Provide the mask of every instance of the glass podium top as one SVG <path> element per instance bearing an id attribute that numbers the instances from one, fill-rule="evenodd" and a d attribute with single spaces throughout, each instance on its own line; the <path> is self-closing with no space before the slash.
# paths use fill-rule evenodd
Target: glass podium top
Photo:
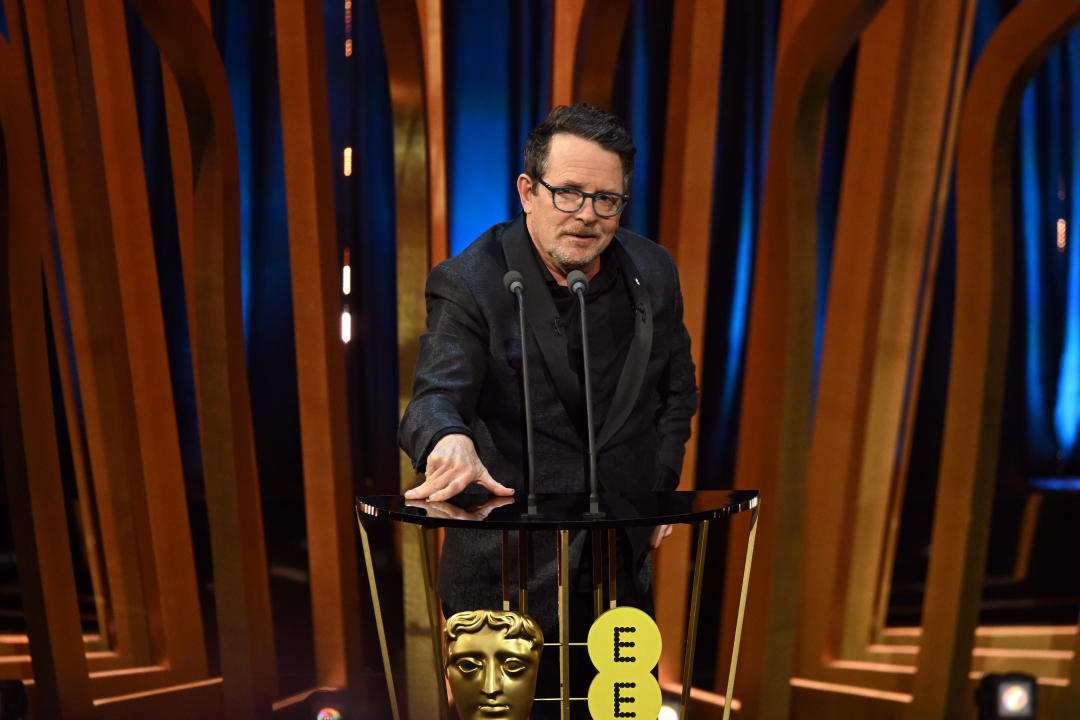
<path id="1" fill-rule="evenodd" d="M 356 500 L 358 518 L 378 518 L 430 527 L 460 527 L 477 529 L 534 530 L 598 529 L 620 527 L 649 527 L 666 524 L 690 523 L 721 518 L 756 508 L 759 502 L 759 492 L 755 490 L 716 491 L 715 490 L 631 493 L 601 492 L 599 496 L 600 517 L 591 516 L 588 493 L 537 494 L 536 513 L 530 514 L 525 493 L 502 498 L 482 492 L 464 492 L 448 501 L 436 502 L 408 500 L 398 495 L 359 496 Z"/>

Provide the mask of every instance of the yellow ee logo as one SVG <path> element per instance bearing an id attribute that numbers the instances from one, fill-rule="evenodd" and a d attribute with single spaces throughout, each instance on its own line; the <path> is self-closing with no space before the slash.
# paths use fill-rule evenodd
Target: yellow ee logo
<path id="1" fill-rule="evenodd" d="M 598 673 L 591 683 L 588 694 L 588 706 L 591 717 L 595 720 L 655 720 L 661 708 L 662 696 L 660 686 L 651 672 L 658 662 L 662 647 L 661 635 L 655 622 L 648 614 L 634 607 L 625 606 L 611 609 L 601 615 L 590 628 L 587 643 L 589 656 Z"/>

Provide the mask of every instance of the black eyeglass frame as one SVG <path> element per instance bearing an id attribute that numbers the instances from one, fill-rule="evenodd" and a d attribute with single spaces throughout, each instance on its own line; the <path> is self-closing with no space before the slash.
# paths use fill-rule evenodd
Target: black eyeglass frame
<path id="1" fill-rule="evenodd" d="M 583 206 L 587 199 L 591 199 L 594 213 L 599 217 L 608 218 L 618 217 L 625 209 L 629 201 L 629 195 L 605 191 L 590 193 L 584 191 L 579 188 L 571 186 L 552 186 L 540 178 L 536 180 L 551 192 L 553 205 L 555 209 L 568 214 L 578 212 Z M 555 201 L 555 193 L 560 190 L 572 191 L 581 195 L 581 203 L 572 210 L 565 210 L 557 205 Z M 601 195 L 621 198 L 622 203 L 618 210 L 612 214 L 600 213 L 596 206 L 596 198 Z"/>

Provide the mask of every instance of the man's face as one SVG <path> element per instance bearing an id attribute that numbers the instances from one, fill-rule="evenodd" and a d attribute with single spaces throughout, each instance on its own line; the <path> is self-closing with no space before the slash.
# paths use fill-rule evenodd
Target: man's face
<path id="1" fill-rule="evenodd" d="M 618 217 L 604 218 L 595 214 L 592 201 L 588 198 L 577 212 L 570 213 L 562 212 L 553 205 L 551 191 L 525 174 L 518 177 L 517 187 L 531 238 L 545 264 L 559 283 L 565 285 L 565 275 L 578 268 L 591 278 L 599 268 L 598 258 L 610 243 L 618 226 Z M 624 194 L 622 164 L 617 154 L 601 147 L 598 143 L 561 132 L 550 139 L 547 167 L 542 180 L 552 187 L 571 186 L 586 192 L 608 192 Z"/>
<path id="2" fill-rule="evenodd" d="M 502 629 L 493 629 L 485 625 L 476 632 L 460 634 L 448 649 L 447 673 L 454 696 L 454 704 L 462 720 L 525 720 L 529 715 L 533 702 L 539 656 L 529 640 L 505 637 Z"/>

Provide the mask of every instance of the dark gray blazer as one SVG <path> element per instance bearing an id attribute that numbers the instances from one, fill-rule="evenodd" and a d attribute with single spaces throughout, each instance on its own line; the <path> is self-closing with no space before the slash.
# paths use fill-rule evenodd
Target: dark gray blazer
<path id="1" fill-rule="evenodd" d="M 584 425 L 584 390 L 571 366 L 555 310 L 522 215 L 488 230 L 459 255 L 439 264 L 429 275 L 426 286 L 427 330 L 420 338 L 412 397 L 399 426 L 399 442 L 421 472 L 434 442 L 452 427 L 472 435 L 480 458 L 496 481 L 524 493 L 527 474 L 520 340 L 516 299 L 502 286 L 506 270 L 517 269 L 524 277 L 537 466 L 534 473 L 537 493 L 587 492 L 588 445 Z M 648 239 L 619 228 L 612 243 L 635 306 L 635 333 L 603 425 L 597 428 L 598 478 L 602 488 L 631 491 L 675 488 L 698 398 L 688 336 L 682 317 L 682 299 L 676 266 L 669 252 Z M 500 532 L 447 531 L 440 564 L 439 591 L 445 603 L 454 609 L 500 608 Z M 543 586 L 554 586 L 554 537 L 535 540 L 530 613 L 545 627 L 554 616 L 554 605 L 548 610 Z M 646 559 L 647 532 L 629 533 L 638 566 Z M 572 557 L 579 557 L 582 541 L 576 538 Z"/>

